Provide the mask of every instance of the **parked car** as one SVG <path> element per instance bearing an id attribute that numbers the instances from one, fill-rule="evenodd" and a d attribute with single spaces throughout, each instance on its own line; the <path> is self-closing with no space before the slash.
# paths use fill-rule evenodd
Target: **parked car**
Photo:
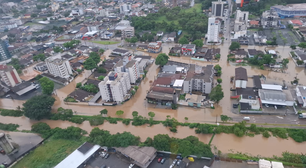
<path id="1" fill-rule="evenodd" d="M 238 108 L 238 105 L 240 104 L 233 104 L 233 108 Z"/>
<path id="2" fill-rule="evenodd" d="M 103 159 L 105 157 L 106 153 L 107 152 L 99 152 L 100 155 Z"/>
<path id="3" fill-rule="evenodd" d="M 180 155 L 178 155 L 177 154 L 176 159 L 181 160 L 184 158 Z"/>
<path id="4" fill-rule="evenodd" d="M 177 166 L 179 166 L 181 162 L 181 160 L 178 160 L 177 164 L 176 162 Z"/>
<path id="5" fill-rule="evenodd" d="M 4 96 L 7 98 L 10 97 L 9 93 L 8 95 Z"/>
<path id="6" fill-rule="evenodd" d="M 134 164 L 130 164 L 129 167 L 129 168 L 133 168 L 134 166 Z"/>
<path id="7" fill-rule="evenodd" d="M 104 158 L 107 159 L 109 156 L 109 154 L 107 153 Z"/>
<path id="8" fill-rule="evenodd" d="M 161 164 L 163 164 L 166 160 L 166 158 L 164 158 L 161 160 Z"/>
<path id="9" fill-rule="evenodd" d="M 243 120 L 248 121 L 250 121 L 250 117 L 244 117 Z"/>
<path id="10" fill-rule="evenodd" d="M 177 160 L 178 159 L 175 159 L 172 164 L 176 164 Z"/>
<path id="11" fill-rule="evenodd" d="M 161 157 L 159 158 L 158 159 L 158 163 L 160 163 L 163 158 Z"/>
<path id="12" fill-rule="evenodd" d="M 173 168 L 175 164 L 171 164 L 169 168 Z"/>

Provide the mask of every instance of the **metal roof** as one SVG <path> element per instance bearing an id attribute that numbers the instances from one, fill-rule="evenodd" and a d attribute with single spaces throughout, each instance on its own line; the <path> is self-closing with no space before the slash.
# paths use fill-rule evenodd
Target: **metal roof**
<path id="1" fill-rule="evenodd" d="M 280 85 L 266 84 L 261 84 L 262 89 L 271 90 L 276 90 L 281 91 L 282 90 L 282 86 Z"/>

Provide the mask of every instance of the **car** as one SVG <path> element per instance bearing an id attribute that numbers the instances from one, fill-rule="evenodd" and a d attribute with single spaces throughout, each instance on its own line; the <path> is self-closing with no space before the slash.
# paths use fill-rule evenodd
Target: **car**
<path id="1" fill-rule="evenodd" d="M 106 152 L 101 152 L 99 153 L 102 158 L 104 158 L 106 154 Z"/>
<path id="2" fill-rule="evenodd" d="M 175 164 L 171 164 L 169 168 L 173 168 Z"/>
<path id="3" fill-rule="evenodd" d="M 107 159 L 109 156 L 109 154 L 107 153 L 104 158 Z"/>
<path id="4" fill-rule="evenodd" d="M 163 158 L 161 157 L 159 158 L 158 159 L 158 163 L 160 163 Z"/>
<path id="5" fill-rule="evenodd" d="M 101 168 L 106 168 L 106 165 L 102 165 Z"/>
<path id="6" fill-rule="evenodd" d="M 133 168 L 134 166 L 134 164 L 130 164 L 129 167 L 129 168 Z"/>
<path id="7" fill-rule="evenodd" d="M 177 164 L 176 162 L 177 166 L 179 166 L 181 162 L 181 160 L 178 160 Z"/>
<path id="8" fill-rule="evenodd" d="M 177 154 L 176 159 L 181 160 L 184 158 L 180 155 L 178 155 Z"/>
<path id="9" fill-rule="evenodd" d="M 250 121 L 250 117 L 244 117 L 243 120 L 248 121 Z"/>
<path id="10" fill-rule="evenodd" d="M 238 108 L 238 105 L 240 104 L 233 104 L 233 108 Z"/>
<path id="11" fill-rule="evenodd" d="M 10 97 L 9 93 L 8 95 L 4 96 L 7 98 Z"/>
<path id="12" fill-rule="evenodd" d="M 166 160 L 166 158 L 163 158 L 160 163 L 163 164 Z"/>
<path id="13" fill-rule="evenodd" d="M 176 158 L 175 161 L 174 159 L 172 164 L 176 164 L 177 160 Z"/>

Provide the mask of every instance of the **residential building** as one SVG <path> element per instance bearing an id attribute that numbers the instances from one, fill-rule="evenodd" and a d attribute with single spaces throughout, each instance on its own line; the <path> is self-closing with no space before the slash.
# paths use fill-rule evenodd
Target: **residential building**
<path id="1" fill-rule="evenodd" d="M 101 96 L 103 101 L 108 102 L 113 102 L 120 103 L 126 100 L 129 96 L 128 92 L 131 88 L 129 76 L 129 74 L 124 72 L 117 73 L 113 71 L 111 71 L 104 79 L 104 80 L 99 83 L 99 88 Z"/>
<path id="2" fill-rule="evenodd" d="M 276 27 L 278 26 L 279 15 L 273 10 L 269 10 L 264 12 L 263 13 L 261 19 L 261 24 L 263 28 Z"/>
<path id="3" fill-rule="evenodd" d="M 210 61 L 218 54 L 220 54 L 220 50 L 219 48 L 215 49 L 216 48 L 208 49 L 207 47 L 203 47 L 203 48 L 197 50 L 197 51 L 192 58 L 192 59 L 197 60 L 206 61 Z"/>
<path id="4" fill-rule="evenodd" d="M 73 72 L 68 59 L 64 58 L 60 55 L 56 55 L 51 57 L 46 58 L 45 62 L 47 66 L 49 73 L 56 77 L 66 78 L 64 79 L 66 79 L 70 77 L 70 76 Z"/>
<path id="5" fill-rule="evenodd" d="M 13 87 L 18 84 L 22 82 L 19 76 L 19 75 L 14 67 L 10 65 L 0 65 L 0 72 L 1 80 L 8 86 Z"/>
<path id="6" fill-rule="evenodd" d="M 297 59 L 303 61 L 305 65 L 306 63 L 306 52 L 303 50 L 295 50 L 293 51 Z"/>
<path id="7" fill-rule="evenodd" d="M 176 92 L 174 88 L 164 87 L 155 86 L 151 88 L 151 89 L 148 93 L 146 97 L 148 103 L 156 104 L 161 105 L 171 106 L 172 104 L 176 104 L 178 99 Z"/>
<path id="8" fill-rule="evenodd" d="M 156 36 L 160 37 L 164 35 L 163 31 L 158 31 L 156 34 Z"/>
<path id="9" fill-rule="evenodd" d="M 289 4 L 285 6 L 284 5 L 280 5 L 272 6 L 270 9 L 275 11 L 281 18 L 290 18 L 301 17 L 305 17 L 306 15 L 306 3 L 303 3 L 299 4 Z"/>
<path id="10" fill-rule="evenodd" d="M 128 50 L 116 48 L 116 50 L 115 48 L 112 52 L 112 55 L 124 57 L 125 56 L 130 56 L 131 54 Z"/>
<path id="11" fill-rule="evenodd" d="M 219 42 L 219 35 L 221 24 L 221 22 L 215 18 L 210 17 L 208 21 L 208 25 L 207 40 L 209 42 Z"/>
<path id="12" fill-rule="evenodd" d="M 224 10 L 224 6 L 226 3 L 226 1 L 219 0 L 217 1 L 213 1 L 212 4 L 212 16 L 217 17 L 223 17 Z"/>
<path id="13" fill-rule="evenodd" d="M 120 13 L 123 14 L 128 14 L 126 13 L 130 12 L 131 8 L 131 5 L 129 4 L 123 3 L 125 4 L 120 5 Z"/>
<path id="14" fill-rule="evenodd" d="M 248 79 L 247 74 L 247 70 L 245 68 L 239 67 L 235 69 L 235 87 L 238 88 L 246 88 Z"/>
<path id="15" fill-rule="evenodd" d="M 299 105 L 304 108 L 306 107 L 306 86 L 297 86 L 296 89 L 296 94 L 298 102 Z"/>
<path id="16" fill-rule="evenodd" d="M 84 14 L 84 12 L 82 8 L 75 8 L 77 9 L 72 9 L 70 15 L 73 16 L 80 16 Z"/>
<path id="17" fill-rule="evenodd" d="M 130 81 L 132 84 L 135 84 L 139 77 L 140 77 L 139 66 L 137 60 L 132 60 L 128 62 L 125 66 L 125 73 L 126 71 L 129 75 Z"/>
<path id="18" fill-rule="evenodd" d="M 135 28 L 130 26 L 128 27 L 127 27 L 122 30 L 121 29 L 122 38 L 125 38 L 123 39 L 133 37 L 135 33 L 134 29 Z"/>
<path id="19" fill-rule="evenodd" d="M 232 53 L 234 55 L 236 59 L 240 59 L 245 58 L 248 56 L 248 52 L 247 52 L 243 49 L 236 49 L 238 50 L 231 51 L 231 55 Z"/>
<path id="20" fill-rule="evenodd" d="M 182 50 L 182 54 L 185 55 L 193 55 L 195 53 L 196 49 L 196 45 L 194 44 L 184 44 L 181 49 Z"/>
<path id="21" fill-rule="evenodd" d="M 214 72 L 213 65 L 207 65 L 206 67 L 202 67 L 197 65 L 192 64 L 191 63 L 190 68 L 187 73 L 187 75 L 183 84 L 183 93 L 192 93 L 193 91 L 200 92 L 204 94 L 209 94 L 211 91 L 213 84 L 213 78 Z"/>
<path id="22" fill-rule="evenodd" d="M 11 54 L 9 52 L 8 47 L 8 43 L 2 40 L 0 40 L 0 61 L 3 61 L 11 58 Z"/>
<path id="23" fill-rule="evenodd" d="M 240 112 L 243 111 L 247 112 L 249 110 L 259 110 L 261 108 L 260 103 L 258 96 L 258 91 L 253 88 L 248 88 L 249 87 L 245 88 L 237 88 L 236 91 L 238 96 L 239 94 L 239 102 L 242 108 Z"/>
<path id="24" fill-rule="evenodd" d="M 234 31 L 236 32 L 240 31 L 244 31 L 247 30 L 247 26 L 249 13 L 250 12 L 246 11 L 237 10 L 236 13 L 235 23 L 234 27 Z"/>
<path id="25" fill-rule="evenodd" d="M 264 52 L 259 50 L 253 49 L 248 49 L 248 56 L 249 58 L 253 58 L 254 56 L 264 54 Z"/>
<path id="26" fill-rule="evenodd" d="M 167 42 L 174 42 L 174 41 L 176 37 L 176 33 L 174 32 L 170 32 L 172 33 L 168 34 Z"/>
<path id="27" fill-rule="evenodd" d="M 153 53 L 157 53 L 161 52 L 162 48 L 162 43 L 160 42 L 152 42 L 148 44 L 148 52 Z"/>
<path id="28" fill-rule="evenodd" d="M 250 22 L 249 20 L 249 26 L 252 27 L 259 27 L 259 21 L 255 20 L 251 20 Z"/>

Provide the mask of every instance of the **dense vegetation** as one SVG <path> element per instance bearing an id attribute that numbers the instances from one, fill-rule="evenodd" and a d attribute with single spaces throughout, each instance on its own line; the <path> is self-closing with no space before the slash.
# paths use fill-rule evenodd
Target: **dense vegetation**
<path id="1" fill-rule="evenodd" d="M 5 116 L 11 116 L 18 117 L 23 116 L 24 112 L 20 110 L 14 110 L 4 109 L 0 109 L 0 115 Z"/>
<path id="2" fill-rule="evenodd" d="M 10 123 L 11 124 L 6 124 L 0 123 L 0 130 L 9 131 L 16 131 L 16 129 L 20 126 L 16 124 L 12 124 Z"/>
<path id="3" fill-rule="evenodd" d="M 55 98 L 52 97 L 47 95 L 38 95 L 40 96 L 35 96 L 28 100 L 23 104 L 23 108 L 24 114 L 25 116 L 31 119 L 38 120 L 45 118 L 46 118 L 50 115 L 51 111 L 51 107 L 52 107 L 55 101 Z"/>
<path id="4" fill-rule="evenodd" d="M 200 12 L 195 9 L 191 11 L 184 10 L 179 7 L 176 7 L 171 9 L 166 8 L 162 8 L 156 13 L 151 13 L 146 16 L 148 17 L 132 17 L 132 24 L 135 28 L 136 32 L 139 32 L 143 30 L 159 31 L 163 31 L 170 32 L 181 30 L 185 31 L 191 35 L 192 40 L 198 39 L 204 36 L 207 31 L 207 16 Z"/>

